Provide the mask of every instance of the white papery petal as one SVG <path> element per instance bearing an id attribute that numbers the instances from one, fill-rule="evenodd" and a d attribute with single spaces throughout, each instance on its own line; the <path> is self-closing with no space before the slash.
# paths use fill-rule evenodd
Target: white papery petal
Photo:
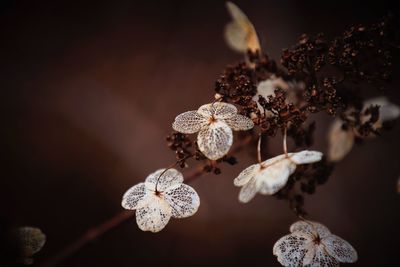
<path id="1" fill-rule="evenodd" d="M 146 186 L 145 188 L 145 183 L 140 183 L 136 185 L 135 185 L 126 191 L 126 192 L 123 197 L 122 202 L 122 207 L 129 210 L 133 210 L 137 208 L 139 203 L 140 202 L 145 198 L 147 191 Z"/>
<path id="2" fill-rule="evenodd" d="M 253 199 L 257 192 L 258 192 L 257 183 L 256 179 L 255 178 L 251 178 L 241 189 L 239 195 L 239 201 L 243 203 L 246 203 Z"/>
<path id="3" fill-rule="evenodd" d="M 306 265 L 303 266 L 308 267 L 335 267 L 339 266 L 339 262 L 334 258 L 327 253 L 324 248 L 323 245 L 320 245 L 315 247 L 315 254 L 310 264 Z"/>
<path id="4" fill-rule="evenodd" d="M 166 190 L 170 187 L 181 184 L 182 183 L 184 179 L 181 173 L 175 169 L 168 169 L 160 178 L 160 175 L 166 170 L 164 169 L 160 169 L 155 172 L 150 174 L 146 179 L 145 181 L 145 185 L 148 190 L 154 191 L 157 183 L 157 191 L 158 191 L 162 192 Z M 158 179 L 158 184 L 157 182 Z"/>
<path id="5" fill-rule="evenodd" d="M 43 247 L 46 241 L 46 236 L 39 228 L 27 226 L 26 227 L 22 227 L 18 228 L 17 235 L 18 233 L 18 241 L 21 246 L 22 252 L 24 257 L 29 258 L 34 254 L 41 250 Z M 34 262 L 30 259 L 25 259 L 28 261 L 32 263 Z"/>
<path id="6" fill-rule="evenodd" d="M 255 164 L 253 165 L 252 165 L 243 170 L 234 180 L 234 185 L 237 186 L 242 186 L 246 184 L 255 174 L 260 168 L 260 164 Z"/>
<path id="7" fill-rule="evenodd" d="M 279 239 L 274 245 L 273 249 L 273 253 L 277 258 L 280 263 L 284 266 L 289 267 L 294 267 L 303 266 L 303 260 L 306 258 L 313 258 L 314 255 L 310 255 L 310 251 L 313 252 L 313 241 L 308 236 L 298 233 L 294 233 L 285 236 Z"/>
<path id="8" fill-rule="evenodd" d="M 245 116 L 239 114 L 235 114 L 235 115 L 229 118 L 224 119 L 224 120 L 230 128 L 236 131 L 245 130 L 253 129 L 254 125 L 253 121 L 249 118 Z"/>
<path id="9" fill-rule="evenodd" d="M 185 184 L 181 184 L 180 186 L 167 190 L 164 194 L 164 199 L 168 202 L 172 209 L 172 216 L 176 218 L 183 218 L 191 216 L 196 213 L 198 209 L 200 204 L 200 200 L 198 195 L 195 190 L 191 187 Z"/>
<path id="10" fill-rule="evenodd" d="M 212 160 L 216 160 L 224 156 L 229 150 L 232 144 L 233 140 L 233 136 L 231 128 L 225 123 L 220 121 L 212 123 L 208 127 L 201 130 L 200 131 L 197 137 L 197 143 L 201 152 L 208 158 Z"/>
<path id="11" fill-rule="evenodd" d="M 188 134 L 196 133 L 197 132 L 208 123 L 208 119 L 203 116 L 196 111 L 188 111 L 177 116 L 175 119 L 174 123 L 172 124 L 172 128 L 176 131 L 183 133 Z"/>
<path id="12" fill-rule="evenodd" d="M 291 153 L 290 158 L 293 161 L 298 165 L 303 164 L 307 164 L 314 163 L 321 160 L 323 155 L 321 152 L 315 151 L 311 151 L 305 150 L 295 153 Z"/>
<path id="13" fill-rule="evenodd" d="M 354 144 L 354 134 L 351 129 L 347 130 L 342 130 L 343 121 L 337 118 L 332 124 L 329 131 L 328 136 L 329 146 L 328 157 L 330 161 L 336 162 L 342 160 L 351 150 Z"/>
<path id="14" fill-rule="evenodd" d="M 226 6 L 232 18 L 232 22 L 227 25 L 225 29 L 225 37 L 228 44 L 231 48 L 239 52 L 245 52 L 249 49 L 253 52 L 261 50 L 258 38 L 255 30 L 253 25 L 244 13 L 234 4 L 230 2 L 227 2 Z"/>
<path id="15" fill-rule="evenodd" d="M 220 102 L 216 102 L 214 103 L 206 104 L 201 106 L 198 110 L 197 112 L 203 116 L 207 118 L 214 116 L 215 119 L 224 119 L 229 118 L 237 114 L 237 108 L 233 105 L 228 103 Z"/>
<path id="16" fill-rule="evenodd" d="M 290 232 L 294 233 L 295 232 L 301 232 L 309 235 L 314 236 L 318 234 L 320 238 L 324 238 L 330 235 L 331 235 L 329 229 L 325 226 L 319 223 L 311 221 L 298 221 L 294 223 L 293 223 L 290 228 Z"/>
<path id="17" fill-rule="evenodd" d="M 321 241 L 325 246 L 326 251 L 333 257 L 340 262 L 348 263 L 352 263 L 356 261 L 357 261 L 358 257 L 356 250 L 346 241 L 341 238 L 337 236 L 332 234 L 332 235 L 326 237 L 321 240 L 323 241 Z"/>
<path id="18" fill-rule="evenodd" d="M 260 192 L 262 194 L 270 195 L 274 194 L 283 188 L 286 184 L 289 176 L 293 173 L 297 166 L 287 159 L 283 160 L 278 162 L 268 167 L 259 173 L 256 177 L 259 184 Z"/>
<path id="19" fill-rule="evenodd" d="M 136 220 L 139 227 L 143 231 L 159 232 L 166 226 L 170 219 L 172 215 L 172 210 L 170 205 L 166 201 L 159 197 L 155 195 L 149 195 L 149 197 L 145 199 L 147 204 L 136 210 Z"/>

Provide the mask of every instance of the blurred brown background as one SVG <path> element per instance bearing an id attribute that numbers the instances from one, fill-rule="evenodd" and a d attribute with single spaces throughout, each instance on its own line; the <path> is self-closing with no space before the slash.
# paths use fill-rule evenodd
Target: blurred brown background
<path id="1" fill-rule="evenodd" d="M 224 24 L 229 20 L 223 1 L 77 1 L 3 1 L 0 5 L 0 81 L 2 126 L 0 136 L 2 160 L 0 184 L 0 219 L 7 224 L 38 226 L 47 234 L 47 244 L 34 260 L 39 263 L 85 232 L 88 228 L 121 211 L 120 202 L 122 195 L 130 186 L 143 180 L 149 173 L 174 161 L 174 154 L 165 147 L 165 136 L 171 132 L 170 125 L 176 115 L 212 100 L 214 81 L 225 66 L 241 58 L 227 48 L 222 37 Z M 162 232 L 155 234 L 141 232 L 133 219 L 89 245 L 61 266 L 215 266 L 280 266 L 271 252 L 274 242 L 287 233 L 290 224 L 296 220 L 285 201 L 259 196 L 245 206 L 237 201 L 238 190 L 231 181 L 243 168 L 254 160 L 248 153 L 238 155 L 239 164 L 232 167 L 225 165 L 220 176 L 208 174 L 192 183 L 201 197 L 201 206 L 196 216 L 181 220 L 172 220 Z M 306 207 L 312 218 L 325 224 L 336 234 L 349 241 L 359 252 L 359 262 L 353 266 L 397 266 L 399 254 L 400 197 L 394 189 L 400 172 L 399 139 L 400 127 L 392 131 L 357 148 L 338 165 L 328 183 L 318 188 L 316 194 L 306 199 Z M 374 23 L 389 11 L 394 11 L 394 4 L 387 1 L 234 1 L 244 10 L 256 26 L 265 52 L 279 60 L 281 49 L 293 45 L 301 33 L 315 34 L 322 31 L 330 37 L 340 34 L 350 23 Z M 325 134 L 330 119 L 323 115 L 317 117 L 317 141 L 313 148 L 326 151 Z M 397 57 L 394 79 L 387 93 L 392 100 L 400 105 L 399 80 L 400 61 Z M 279 137 L 274 142 L 270 155 L 280 153 L 280 141 Z M 377 91 L 365 90 L 365 95 L 375 95 Z"/>

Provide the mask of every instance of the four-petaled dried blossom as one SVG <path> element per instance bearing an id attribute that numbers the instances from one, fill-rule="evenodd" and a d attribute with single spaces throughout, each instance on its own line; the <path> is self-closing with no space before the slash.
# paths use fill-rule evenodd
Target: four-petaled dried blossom
<path id="1" fill-rule="evenodd" d="M 22 263 L 28 265 L 33 264 L 32 256 L 36 253 L 40 251 L 43 247 L 46 241 L 46 237 L 43 233 L 39 228 L 32 227 L 26 226 L 28 227 L 21 227 L 17 229 L 18 240 L 21 247 L 21 254 L 22 252 L 21 259 Z"/>
<path id="2" fill-rule="evenodd" d="M 188 111 L 177 116 L 172 126 L 175 131 L 187 134 L 192 134 L 198 132 L 197 143 L 200 150 L 206 157 L 212 160 L 217 160 L 227 154 L 233 142 L 233 135 L 232 130 L 250 130 L 254 125 L 251 119 L 243 115 L 237 114 L 237 109 L 234 105 L 220 102 L 210 104 L 206 104 L 202 106 L 196 111 Z"/>
<path id="3" fill-rule="evenodd" d="M 140 229 L 144 231 L 158 232 L 166 226 L 171 217 L 178 218 L 185 218 L 191 216 L 196 213 L 200 204 L 199 196 L 193 188 L 183 183 L 184 179 L 181 173 L 174 169 L 160 169 L 147 177 L 144 183 L 140 183 L 130 188 L 124 195 L 122 201 L 122 205 L 125 209 L 132 210 L 136 210 L 136 220 Z"/>
<path id="4" fill-rule="evenodd" d="M 348 242 L 337 236 L 332 234 L 327 227 L 319 223 L 308 221 L 299 221 L 291 225 L 290 230 L 291 234 L 284 236 L 276 242 L 273 248 L 273 254 L 277 256 L 278 260 L 283 266 L 292 267 L 298 266 L 319 267 L 330 267 L 339 266 L 339 262 L 346 263 L 352 263 L 356 261 L 358 257 L 356 251 Z"/>
<path id="5" fill-rule="evenodd" d="M 349 125 L 344 129 L 343 126 L 344 122 L 340 119 L 336 118 L 332 124 L 328 134 L 329 148 L 328 157 L 330 161 L 336 162 L 342 160 L 351 150 L 354 144 L 355 138 L 358 134 L 356 130 Z M 365 112 L 369 107 L 374 106 L 379 106 L 379 119 L 371 126 L 375 129 L 381 128 L 383 123 L 389 121 L 397 119 L 400 115 L 400 107 L 388 101 L 388 99 L 384 97 L 377 97 L 364 102 L 364 107 L 361 113 L 362 114 L 360 118 L 361 123 L 368 121 L 371 115 Z"/>
<path id="6" fill-rule="evenodd" d="M 253 25 L 247 17 L 236 5 L 231 2 L 227 2 L 226 4 L 228 11 L 232 17 L 232 21 L 226 25 L 225 30 L 225 38 L 227 43 L 232 49 L 236 51 L 245 53 L 249 50 L 253 52 L 261 51 L 260 45 L 255 29 Z"/>
<path id="7" fill-rule="evenodd" d="M 293 153 L 283 154 L 267 160 L 263 162 L 256 164 L 250 166 L 241 172 L 234 180 L 234 186 L 242 187 L 239 194 L 239 201 L 245 203 L 249 202 L 256 194 L 257 192 L 264 195 L 271 195 L 276 193 L 286 185 L 289 176 L 294 173 L 297 165 L 313 163 L 321 160 L 323 155 L 321 152 L 315 151 L 304 151 Z"/>

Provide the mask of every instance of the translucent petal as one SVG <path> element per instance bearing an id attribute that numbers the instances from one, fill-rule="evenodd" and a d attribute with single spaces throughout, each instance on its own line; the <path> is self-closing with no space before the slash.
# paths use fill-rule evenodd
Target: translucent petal
<path id="1" fill-rule="evenodd" d="M 322 245 L 318 245 L 320 246 L 316 246 L 315 253 L 315 254 L 310 264 L 303 266 L 310 267 L 335 267 L 339 266 L 339 262 L 334 258 L 327 253 Z"/>
<path id="2" fill-rule="evenodd" d="M 259 51 L 261 50 L 258 38 L 255 29 L 253 25 L 244 13 L 234 4 L 230 2 L 227 2 L 227 9 L 231 16 L 233 21 L 227 25 L 225 31 L 225 35 L 228 45 L 233 49 L 239 52 L 246 52 L 248 48 L 253 52 Z M 228 26 L 233 25 L 235 26 Z"/>
<path id="3" fill-rule="evenodd" d="M 229 118 L 227 118 L 224 120 L 228 125 L 232 129 L 237 131 L 242 130 L 248 130 L 253 128 L 254 126 L 254 125 L 253 121 L 249 118 L 245 116 L 239 114 L 235 114 L 235 115 Z"/>
<path id="4" fill-rule="evenodd" d="M 145 183 L 140 183 L 136 185 L 135 185 L 126 191 L 126 192 L 123 197 L 122 202 L 122 207 L 129 210 L 133 210 L 137 208 L 138 207 L 138 203 L 144 199 L 146 195 L 147 190 L 145 186 Z"/>
<path id="5" fill-rule="evenodd" d="M 306 150 L 299 152 L 295 153 L 291 153 L 290 157 L 292 161 L 294 161 L 297 165 L 302 164 L 307 164 L 316 162 L 321 160 L 323 155 L 321 152 L 315 151 L 311 151 Z"/>
<path id="6" fill-rule="evenodd" d="M 154 191 L 157 183 L 157 190 L 161 192 L 165 191 L 166 190 L 170 187 L 178 185 L 182 183 L 184 179 L 181 173 L 175 169 L 168 169 L 160 178 L 160 175 L 166 170 L 164 169 L 160 169 L 153 173 L 148 176 L 145 181 L 145 185 L 148 190 Z M 157 182 L 158 179 L 158 184 Z"/>
<path id="7" fill-rule="evenodd" d="M 339 237 L 335 235 L 331 235 L 322 239 L 322 241 L 321 241 L 325 246 L 326 251 L 333 257 L 340 262 L 348 263 L 352 263 L 356 261 L 357 261 L 358 257 L 356 250 L 346 241 Z"/>
<path id="8" fill-rule="evenodd" d="M 336 119 L 332 124 L 330 128 L 328 136 L 329 146 L 328 157 L 330 161 L 336 162 L 342 160 L 351 150 L 354 144 L 354 134 L 352 130 L 348 130 L 346 131 L 342 129 L 343 121 Z"/>
<path id="9" fill-rule="evenodd" d="M 233 140 L 232 130 L 228 125 L 220 121 L 212 123 L 208 127 L 201 130 L 200 131 L 197 137 L 197 143 L 201 152 L 208 158 L 212 160 L 216 160 L 224 156 L 229 150 L 232 144 Z"/>
<path id="10" fill-rule="evenodd" d="M 206 104 L 202 106 L 198 109 L 198 113 L 207 118 L 209 118 L 213 116 L 217 119 L 224 119 L 229 118 L 237 114 L 237 109 L 234 105 L 222 102 L 216 102 L 214 103 Z"/>
<path id="11" fill-rule="evenodd" d="M 38 228 L 32 227 L 26 226 L 28 227 L 22 227 L 18 228 L 18 238 L 21 245 L 22 251 L 24 257 L 28 258 L 42 249 L 46 241 L 46 237 L 44 233 Z"/>
<path id="12" fill-rule="evenodd" d="M 320 238 L 324 238 L 330 235 L 331 234 L 328 228 L 325 226 L 319 223 L 310 221 L 298 221 L 293 224 L 292 224 L 290 228 L 290 232 L 294 233 L 295 232 L 301 232 L 307 234 L 311 236 L 316 236 L 316 234 L 318 234 Z"/>
<path id="13" fill-rule="evenodd" d="M 234 185 L 237 186 L 242 186 L 246 184 L 253 176 L 254 178 L 255 173 L 260 169 L 260 165 L 258 164 L 253 164 L 242 171 L 234 180 Z"/>
<path id="14" fill-rule="evenodd" d="M 288 178 L 294 171 L 297 166 L 290 161 L 291 160 L 286 159 L 279 161 L 272 165 L 266 168 L 256 176 L 256 178 L 259 184 L 260 192 L 262 194 L 270 195 L 274 194 L 280 190 L 287 184 Z"/>
<path id="15" fill-rule="evenodd" d="M 191 187 L 182 183 L 179 187 L 176 187 L 166 191 L 164 194 L 164 199 L 168 202 L 172 209 L 172 216 L 176 218 L 183 218 L 191 216 L 198 210 L 200 204 L 200 200 L 198 195 L 195 190 Z"/>
<path id="16" fill-rule="evenodd" d="M 183 133 L 188 134 L 196 133 L 197 132 L 208 123 L 208 119 L 203 116 L 196 111 L 188 111 L 177 116 L 175 119 L 174 123 L 172 124 L 172 128 L 176 131 Z"/>
<path id="17" fill-rule="evenodd" d="M 242 27 L 240 24 L 233 22 L 229 22 L 225 27 L 225 31 L 224 35 L 226 42 L 231 49 L 236 51 L 245 53 L 247 50 L 247 33 Z"/>
<path id="18" fill-rule="evenodd" d="M 303 261 L 306 255 L 310 259 L 310 253 L 309 251 L 313 252 L 313 243 L 311 239 L 307 236 L 300 233 L 294 233 L 285 236 L 279 239 L 274 245 L 273 249 L 273 253 L 277 258 L 280 263 L 284 266 L 290 267 L 294 267 L 303 266 Z"/>
<path id="19" fill-rule="evenodd" d="M 246 203 L 253 199 L 256 194 L 258 190 L 257 186 L 257 182 L 255 178 L 251 178 L 241 189 L 239 195 L 239 201 L 243 203 Z"/>
<path id="20" fill-rule="evenodd" d="M 139 227 L 143 231 L 159 232 L 161 230 L 165 227 L 171 218 L 172 212 L 170 205 L 166 201 L 159 197 L 155 195 L 148 195 L 150 196 L 144 200 L 146 200 L 146 204 L 136 210 L 136 220 Z"/>

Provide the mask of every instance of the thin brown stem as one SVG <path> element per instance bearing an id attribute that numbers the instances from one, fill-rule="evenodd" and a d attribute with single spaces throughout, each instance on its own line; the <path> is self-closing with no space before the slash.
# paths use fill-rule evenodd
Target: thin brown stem
<path id="1" fill-rule="evenodd" d="M 70 244 L 65 247 L 59 252 L 40 266 L 44 267 L 51 267 L 56 266 L 63 262 L 84 247 L 106 233 L 117 227 L 130 218 L 134 217 L 134 212 L 125 210 L 118 213 L 112 217 L 108 219 L 102 223 L 89 229 L 86 233 Z M 189 183 L 193 181 L 204 173 L 202 165 L 198 165 L 191 173 L 187 174 L 185 179 L 185 183 Z M 236 146 L 231 152 L 237 152 L 239 151 L 250 142 L 252 138 L 248 137 Z M 180 159 L 172 167 L 166 168 L 169 169 L 176 165 L 184 159 Z M 190 157 L 189 155 L 185 160 Z"/>
<path id="2" fill-rule="evenodd" d="M 288 157 L 287 142 L 287 129 L 285 126 L 283 136 L 283 148 L 285 156 Z"/>
<path id="3" fill-rule="evenodd" d="M 262 162 L 261 151 L 261 143 L 262 135 L 260 132 L 259 136 L 257 148 L 257 157 L 258 163 L 261 163 Z"/>

